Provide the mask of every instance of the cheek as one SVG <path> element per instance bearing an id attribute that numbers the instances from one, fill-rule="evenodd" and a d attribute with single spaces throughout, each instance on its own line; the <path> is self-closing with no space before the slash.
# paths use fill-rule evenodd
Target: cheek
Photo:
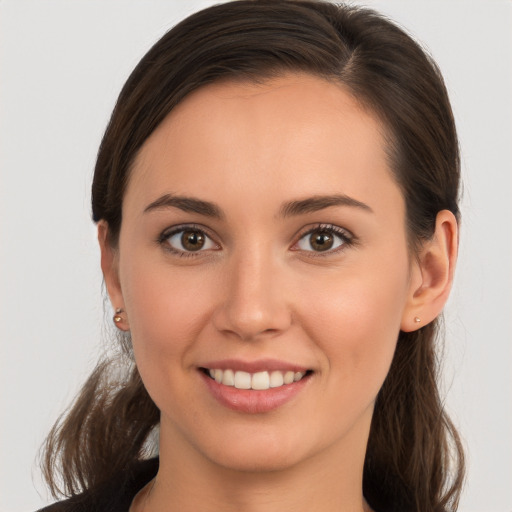
<path id="1" fill-rule="evenodd" d="M 312 294 L 310 293 L 307 301 L 302 304 L 304 315 L 308 320 L 304 322 L 309 334 L 325 355 L 327 365 L 338 381 L 355 380 L 364 388 L 367 384 L 377 394 L 388 371 L 394 352 L 399 332 L 401 319 L 407 298 L 408 281 L 407 276 L 407 259 L 401 258 L 402 263 L 386 265 L 382 261 L 373 271 L 370 265 L 363 266 L 365 272 L 358 272 L 354 269 L 328 280 Z"/>
<path id="2" fill-rule="evenodd" d="M 374 403 L 390 368 L 398 337 L 403 299 L 403 291 L 394 286 L 386 279 L 379 283 L 369 281 L 363 282 L 359 279 L 348 279 L 331 288 L 328 293 L 315 295 L 309 303 L 310 321 L 307 325 L 309 337 L 313 339 L 323 358 L 324 364 L 320 377 L 323 382 L 324 392 L 321 399 L 315 404 L 315 412 L 311 415 L 320 423 L 325 420 L 325 411 L 329 411 L 329 426 L 332 436 L 351 430 L 354 425 L 359 425 L 372 414 Z M 315 428 L 322 428 L 319 423 Z"/>
<path id="3" fill-rule="evenodd" d="M 189 353 L 193 348 L 195 340 L 210 316 L 211 301 L 205 289 L 201 289 L 201 277 L 194 272 L 172 271 L 160 265 L 151 266 L 147 259 L 139 259 L 147 263 L 139 266 L 136 261 L 127 262 L 123 290 L 130 327 L 135 355 L 141 373 L 145 373 L 146 368 L 166 374 L 176 365 L 186 368 Z"/>

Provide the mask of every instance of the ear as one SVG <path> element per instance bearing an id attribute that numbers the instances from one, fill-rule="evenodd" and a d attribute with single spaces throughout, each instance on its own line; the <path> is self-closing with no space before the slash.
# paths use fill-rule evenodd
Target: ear
<path id="1" fill-rule="evenodd" d="M 101 259 L 101 267 L 108 294 L 113 308 L 116 313 L 116 317 L 115 326 L 124 331 L 128 331 L 129 327 L 128 320 L 126 315 L 123 296 L 119 278 L 118 267 L 118 250 L 113 247 L 110 241 L 108 222 L 101 220 L 98 224 L 98 239 L 100 247 Z M 117 314 L 117 310 L 123 310 L 122 313 Z M 120 317 L 120 321 L 116 320 Z"/>
<path id="2" fill-rule="evenodd" d="M 413 265 L 411 272 L 411 284 L 410 295 L 402 317 L 401 330 L 407 332 L 416 330 L 432 321 L 441 313 L 449 295 L 452 286 L 458 250 L 458 227 L 456 219 L 452 212 L 443 209 L 437 214 L 435 232 L 431 240 L 425 242 Z"/>

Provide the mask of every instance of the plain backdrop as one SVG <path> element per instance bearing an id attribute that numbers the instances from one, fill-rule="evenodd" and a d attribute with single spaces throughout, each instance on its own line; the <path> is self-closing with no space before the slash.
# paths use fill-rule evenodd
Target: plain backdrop
<path id="1" fill-rule="evenodd" d="M 0 512 L 30 511 L 50 502 L 34 460 L 47 431 L 77 391 L 93 365 L 101 348 L 104 319 L 101 277 L 94 228 L 90 220 L 89 191 L 97 148 L 117 95 L 128 74 L 152 43 L 181 18 L 213 1 L 3 0 L 0 4 L 0 450 Z M 460 510 L 466 512 L 511 512 L 512 506 L 512 350 L 510 322 L 512 315 L 512 178 L 512 71 L 512 3 L 508 1 L 369 0 L 365 3 L 388 14 L 424 44 L 438 61 L 446 79 L 458 124 L 463 158 L 464 192 L 460 260 L 453 294 L 447 309 L 444 387 L 446 406 L 464 437 L 468 459 L 468 478 Z"/>

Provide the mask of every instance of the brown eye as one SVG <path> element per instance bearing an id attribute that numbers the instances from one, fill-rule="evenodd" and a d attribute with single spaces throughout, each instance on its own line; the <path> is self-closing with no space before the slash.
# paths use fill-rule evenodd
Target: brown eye
<path id="1" fill-rule="evenodd" d="M 188 251 L 197 251 L 203 248 L 205 244 L 205 238 L 204 234 L 198 231 L 183 231 L 181 238 L 181 242 L 184 249 Z"/>
<path id="2" fill-rule="evenodd" d="M 169 234 L 163 234 L 161 238 L 161 243 L 168 245 L 173 252 L 182 253 L 188 253 L 199 252 L 212 249 L 219 249 L 219 246 L 202 230 L 189 227 L 191 228 L 186 228 L 178 229 Z"/>
<path id="3" fill-rule="evenodd" d="M 296 245 L 299 250 L 309 252 L 326 252 L 330 251 L 335 252 L 335 250 L 343 246 L 351 244 L 353 238 L 351 234 L 344 229 L 336 226 L 329 226 L 326 227 L 322 226 L 311 230 L 303 235 L 299 240 Z"/>
<path id="4" fill-rule="evenodd" d="M 328 250 L 332 248 L 334 244 L 334 238 L 332 234 L 328 232 L 324 232 L 320 231 L 321 232 L 314 232 L 310 234 L 309 243 L 313 250 L 318 251 L 324 251 Z"/>

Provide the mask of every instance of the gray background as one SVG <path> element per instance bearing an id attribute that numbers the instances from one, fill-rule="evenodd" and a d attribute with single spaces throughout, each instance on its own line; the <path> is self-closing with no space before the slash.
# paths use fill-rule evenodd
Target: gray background
<path id="1" fill-rule="evenodd" d="M 53 421 L 69 402 L 93 366 L 101 346 L 104 318 L 95 230 L 89 218 L 89 191 L 96 151 L 116 97 L 129 72 L 153 42 L 181 18 L 212 1 L 6 0 L 0 3 L 0 467 L 0 512 L 33 511 L 49 501 L 34 460 L 36 453 Z M 449 88 L 458 125 L 463 156 L 464 194 L 461 248 L 455 288 L 446 313 L 446 340 L 444 385 L 446 405 L 463 435 L 468 452 L 469 475 L 460 510 L 471 512 L 512 511 L 512 347 L 510 329 L 512 313 L 511 171 L 512 155 L 512 44 L 512 3 L 508 1 L 429 0 L 369 1 L 365 3 L 390 15 L 427 46 L 440 65 Z"/>

